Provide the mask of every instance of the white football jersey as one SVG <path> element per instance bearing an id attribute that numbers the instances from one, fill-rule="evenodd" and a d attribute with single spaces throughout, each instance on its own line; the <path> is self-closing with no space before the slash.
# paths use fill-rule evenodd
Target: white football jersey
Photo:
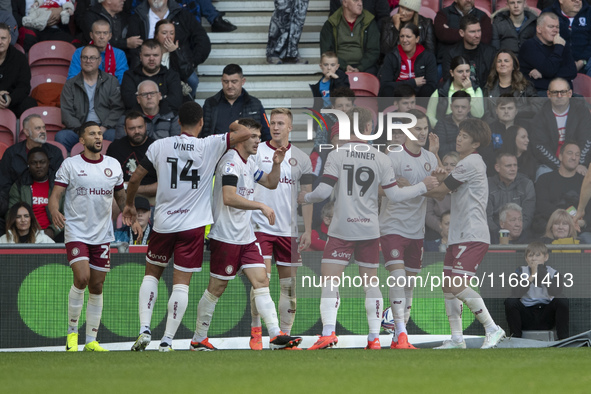
<path id="1" fill-rule="evenodd" d="M 396 186 L 396 181 L 391 163 L 387 156 L 368 144 L 356 142 L 350 142 L 332 151 L 328 156 L 323 177 L 336 181 L 334 215 L 328 232 L 329 236 L 350 241 L 375 239 L 380 237 L 378 217 L 378 184 L 385 188 Z"/>
<path id="2" fill-rule="evenodd" d="M 448 240 L 448 245 L 452 245 L 467 242 L 482 242 L 490 244 L 490 235 L 487 220 L 486 209 L 489 195 L 488 188 L 488 181 L 486 175 L 486 165 L 479 154 L 473 153 L 458 162 L 455 168 L 450 175 L 456 180 L 463 183 L 451 194 L 451 207 L 450 222 Z"/>
<path id="3" fill-rule="evenodd" d="M 209 136 L 205 138 L 198 138 L 185 134 L 165 138 L 157 140 L 151 144 L 146 153 L 146 157 L 156 170 L 158 182 L 154 220 L 154 230 L 160 233 L 167 233 L 178 232 L 202 227 L 212 223 L 211 201 L 212 181 L 216 164 L 223 154 L 229 147 L 229 133 Z"/>
<path id="4" fill-rule="evenodd" d="M 56 174 L 55 184 L 66 188 L 64 208 L 65 224 L 65 243 L 76 241 L 92 245 L 97 245 L 115 241 L 112 222 L 112 207 L 114 192 L 123 188 L 123 175 L 120 163 L 114 158 L 107 156 L 101 156 L 100 160 L 92 161 L 81 154 L 65 159 Z"/>
<path id="5" fill-rule="evenodd" d="M 280 168 L 280 180 L 276 189 L 271 190 L 261 185 L 255 185 L 254 201 L 259 201 L 272 208 L 275 212 L 276 218 L 274 226 L 269 225 L 268 219 L 259 210 L 252 212 L 252 218 L 255 225 L 255 231 L 259 231 L 270 235 L 294 237 L 298 236 L 297 221 L 297 204 L 298 184 L 303 174 L 312 174 L 311 162 L 308 156 L 298 148 L 290 144 Z M 270 173 L 273 165 L 273 155 L 276 149 L 268 142 L 259 145 L 256 160 L 257 166 L 266 173 Z"/>
<path id="6" fill-rule="evenodd" d="M 380 212 L 380 231 L 381 235 L 396 234 L 411 239 L 423 239 L 425 230 L 425 222 L 427 199 L 421 195 L 416 197 L 399 203 L 394 203 L 386 198 L 382 198 L 382 204 Z M 408 151 L 403 144 L 403 150 L 399 152 L 390 152 L 388 156 L 391 161 L 394 171 L 396 179 L 404 178 L 408 180 L 411 185 L 418 184 L 438 166 L 436 155 L 422 148 L 419 154 L 414 154 Z"/>
<path id="7" fill-rule="evenodd" d="M 209 234 L 209 238 L 235 245 L 245 245 L 254 242 L 256 239 L 251 221 L 252 210 L 246 210 L 230 207 L 224 204 L 222 190 L 222 182 L 224 176 L 234 176 L 238 177 L 236 188 L 236 193 L 248 200 L 253 201 L 255 184 L 262 177 L 263 173 L 257 166 L 254 156 L 249 156 L 246 161 L 235 149 L 230 149 L 221 159 L 217 167 L 213 198 L 213 213 L 214 221 Z"/>

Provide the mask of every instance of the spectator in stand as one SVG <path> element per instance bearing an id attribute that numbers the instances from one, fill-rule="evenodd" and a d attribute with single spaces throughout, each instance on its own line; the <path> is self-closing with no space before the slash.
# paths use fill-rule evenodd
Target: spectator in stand
<path id="1" fill-rule="evenodd" d="M 48 209 L 48 200 L 54 185 L 55 175 L 55 170 L 50 170 L 48 154 L 42 147 L 35 147 L 28 151 L 28 170 L 25 170 L 12 186 L 9 193 L 9 206 L 11 207 L 19 202 L 25 202 L 31 206 L 35 217 L 40 227 L 48 237 L 55 241 L 60 236 L 59 242 L 63 242 L 63 237 L 62 230 L 54 226 L 51 221 L 51 216 Z M 60 211 L 63 212 L 63 199 L 61 202 Z"/>
<path id="2" fill-rule="evenodd" d="M 481 43 L 482 31 L 479 19 L 475 15 L 470 14 L 463 16 L 460 20 L 460 25 L 459 34 L 463 39 L 454 45 L 449 47 L 443 58 L 442 67 L 442 75 L 444 80 L 451 79 L 450 70 L 450 65 L 453 59 L 460 56 L 468 60 L 470 67 L 470 78 L 474 86 L 484 87 L 492 65 L 494 57 L 494 49 L 488 44 Z"/>
<path id="3" fill-rule="evenodd" d="M 182 102 L 182 91 L 179 74 L 175 71 L 162 66 L 162 46 L 155 39 L 150 39 L 143 42 L 140 52 L 141 64 L 125 72 L 121 88 L 121 96 L 126 110 L 141 110 L 137 98 L 137 87 L 143 80 L 152 80 L 159 86 L 159 90 L 168 108 L 176 114 Z"/>
<path id="4" fill-rule="evenodd" d="M 195 19 L 188 10 L 182 7 L 173 0 L 149 0 L 141 2 L 135 9 L 135 12 L 130 19 L 127 36 L 139 36 L 143 41 L 154 38 L 156 23 L 160 20 L 166 18 L 175 25 L 175 37 L 179 44 L 180 50 L 184 52 L 186 58 L 190 59 L 195 67 L 205 61 L 208 57 L 211 50 L 211 44 L 206 32 L 200 23 L 196 23 Z M 138 63 L 138 48 L 130 50 L 130 68 L 134 68 Z M 178 106 L 173 110 L 178 111 Z M 133 87 L 137 86 L 137 82 Z"/>
<path id="5" fill-rule="evenodd" d="M 460 131 L 459 124 L 470 116 L 471 104 L 471 97 L 466 91 L 458 91 L 453 94 L 451 98 L 451 114 L 446 115 L 438 122 L 434 129 L 434 133 L 438 136 L 440 145 L 438 153 L 438 156 L 441 157 L 456 150 L 456 138 Z"/>
<path id="6" fill-rule="evenodd" d="M 355 100 L 355 92 L 346 87 L 341 87 L 333 91 L 330 98 L 331 106 L 330 108 L 339 110 L 346 113 L 355 106 L 354 102 Z M 314 149 L 318 148 L 321 144 L 331 144 L 331 136 L 333 129 L 338 122 L 336 116 L 332 114 L 324 114 L 327 128 L 326 130 L 323 123 L 320 128 L 316 129 L 314 140 Z"/>
<path id="7" fill-rule="evenodd" d="M 529 230 L 532 222 L 535 208 L 536 196 L 533 182 L 524 175 L 518 172 L 517 159 L 512 153 L 502 152 L 497 155 L 497 159 L 494 168 L 498 174 L 488 178 L 488 185 L 489 193 L 487 209 L 487 219 L 491 237 L 497 236 L 500 229 L 500 223 L 499 215 L 503 207 L 509 203 L 514 203 L 521 207 L 522 222 L 524 230 Z"/>
<path id="8" fill-rule="evenodd" d="M 566 209 L 557 209 L 551 215 L 546 226 L 545 232 L 540 241 L 546 244 L 571 245 L 578 245 L 581 241 L 577 237 L 577 230 L 572 216 Z M 570 251 L 571 253 L 576 252 L 581 252 L 579 251 Z M 589 242 L 583 241 L 584 245 Z M 561 251 L 564 253 L 568 251 Z M 555 251 L 556 253 L 560 251 Z"/>
<path id="9" fill-rule="evenodd" d="M 200 138 L 204 138 L 210 135 L 224 133 L 228 132 L 231 123 L 241 118 L 251 118 L 262 124 L 261 135 L 261 141 L 266 141 L 270 140 L 270 132 L 265 110 L 260 100 L 248 93 L 243 87 L 246 81 L 241 67 L 236 64 L 229 64 L 224 68 L 221 80 L 222 84 L 222 89 L 215 95 L 206 99 L 203 108 L 203 115 L 204 123 L 202 131 L 199 135 Z"/>
<path id="10" fill-rule="evenodd" d="M 309 62 L 301 58 L 299 53 L 298 46 L 304 25 L 309 1 L 307 0 L 274 0 L 274 11 L 271 17 L 266 52 L 267 62 L 271 64 L 291 63 L 294 64 L 306 64 Z"/>
<path id="11" fill-rule="evenodd" d="M 482 91 L 478 86 L 474 84 L 470 77 L 470 63 L 464 57 L 458 56 L 451 61 L 450 70 L 451 79 L 443 83 L 443 85 L 432 94 L 427 107 L 427 113 L 432 127 L 436 126 L 437 122 L 452 112 L 449 98 L 459 91 L 463 91 L 471 97 L 471 104 L 468 109 L 472 116 L 480 119 L 484 114 Z"/>
<path id="12" fill-rule="evenodd" d="M 533 147 L 533 154 L 541 165 L 538 169 L 537 176 L 549 171 L 556 170 L 559 166 L 559 152 L 565 141 L 575 141 L 581 149 L 580 156 L 580 162 L 576 169 L 582 175 L 586 175 L 586 167 L 591 160 L 591 135 L 588 130 L 591 123 L 591 116 L 583 98 L 572 98 L 572 91 L 568 82 L 561 78 L 556 78 L 550 82 L 547 93 L 550 98 L 542 107 L 538 114 L 534 119 L 531 138 Z"/>
<path id="13" fill-rule="evenodd" d="M 30 205 L 25 202 L 18 202 L 9 209 L 6 221 L 6 233 L 0 237 L 0 243 L 11 243 L 15 244 L 28 243 L 54 243 L 54 241 L 43 232 L 37 221 Z"/>
<path id="14" fill-rule="evenodd" d="M 328 238 L 328 229 L 331 223 L 333 217 L 334 211 L 334 202 L 330 202 L 325 204 L 322 208 L 321 213 L 321 221 L 318 226 L 313 229 L 311 233 L 311 244 L 310 249 L 317 251 L 323 251 L 326 245 Z"/>
<path id="15" fill-rule="evenodd" d="M 443 220 L 443 215 L 451 210 L 451 195 L 447 194 L 442 201 L 434 198 L 427 198 L 427 202 L 425 242 L 425 250 L 427 250 L 427 243 L 442 239 L 441 228 L 441 224 Z M 459 160 L 459 155 L 454 150 L 442 157 L 442 166 L 448 174 L 452 172 Z M 439 244 L 437 244 L 433 247 L 431 247 L 429 251 L 438 251 Z"/>
<path id="16" fill-rule="evenodd" d="M 0 76 L 0 109 L 10 109 L 18 118 L 27 109 L 37 106 L 37 102 L 29 95 L 31 87 L 30 85 L 31 73 L 26 56 L 10 44 L 11 40 L 10 35 L 10 28 L 5 23 L 0 23 Z"/>
<path id="17" fill-rule="evenodd" d="M 378 68 L 380 32 L 373 14 L 363 8 L 362 0 L 343 0 L 341 8 L 331 15 L 322 28 L 320 35 L 320 53 L 331 51 L 335 52 L 339 58 L 340 69 L 346 72 L 366 72 L 377 76 Z"/>
<path id="18" fill-rule="evenodd" d="M 330 98 L 336 89 L 343 87 L 350 88 L 348 76 L 345 72 L 339 69 L 338 57 L 333 51 L 329 51 L 322 54 L 321 58 L 320 67 L 323 75 L 317 83 L 310 86 L 314 98 L 323 98 L 322 104 L 315 102 L 314 105 L 315 108 L 328 107 L 332 106 Z"/>
<path id="19" fill-rule="evenodd" d="M 591 8 L 587 1 L 579 0 L 560 0 L 554 2 L 550 7 L 543 10 L 545 12 L 552 12 L 557 15 L 560 25 L 560 36 L 566 41 L 566 45 L 570 47 L 575 63 L 577 71 L 591 76 L 591 64 L 588 64 L 591 59 Z"/>
<path id="20" fill-rule="evenodd" d="M 438 11 L 434 21 L 434 31 L 438 42 L 437 49 L 437 59 L 438 63 L 442 63 L 445 55 L 450 48 L 462 40 L 460 33 L 460 21 L 463 16 L 468 15 L 474 15 L 480 23 L 481 31 L 481 42 L 487 44 L 491 44 L 492 34 L 492 27 L 490 17 L 484 12 L 478 9 L 474 5 L 474 0 L 456 0 L 451 5 Z"/>
<path id="21" fill-rule="evenodd" d="M 138 237 L 139 233 L 134 233 L 130 226 L 123 226 L 114 230 L 115 242 L 125 242 L 131 245 L 148 245 L 150 235 L 152 231 L 152 227 L 150 224 L 151 209 L 149 201 L 145 198 L 139 196 L 134 199 L 135 208 L 137 213 L 137 221 L 142 229 L 142 234 L 141 239 Z"/>
<path id="22" fill-rule="evenodd" d="M 138 85 L 137 96 L 137 100 L 141 109 L 139 112 L 144 118 L 147 136 L 154 140 L 180 134 L 180 125 L 178 122 L 178 117 L 173 114 L 171 110 L 167 108 L 165 103 L 161 105 L 162 101 L 162 96 L 156 83 L 151 80 L 145 80 Z M 116 138 L 121 138 L 126 135 L 125 126 L 127 115 L 121 117 L 117 125 L 116 134 Z"/>
<path id="23" fill-rule="evenodd" d="M 438 224 L 438 233 L 439 237 L 434 240 L 425 240 L 424 245 L 424 250 L 430 252 L 446 252 L 448 244 L 448 240 L 450 220 L 450 212 L 446 211 L 440 216 Z"/>
<path id="24" fill-rule="evenodd" d="M 576 170 L 579 163 L 579 159 L 581 152 L 579 146 L 573 142 L 567 141 L 562 145 L 559 156 L 560 166 L 557 171 L 554 171 L 541 175 L 535 184 L 536 198 L 536 209 L 532 226 L 532 231 L 535 235 L 539 236 L 544 233 L 547 223 L 553 212 L 557 209 L 569 210 L 569 215 L 575 216 L 578 206 L 581 188 L 584 177 Z M 589 236 L 589 224 L 591 224 L 591 211 L 588 204 L 584 216 L 577 223 L 579 227 L 583 232 L 579 237 L 585 241 L 583 243 L 588 244 L 591 239 Z"/>
<path id="25" fill-rule="evenodd" d="M 381 31 L 381 38 L 380 51 L 384 56 L 395 50 L 400 43 L 399 40 L 401 26 L 411 23 L 417 26 L 419 31 L 420 42 L 425 49 L 435 55 L 435 38 L 432 19 L 419 15 L 421 4 L 420 0 L 401 0 L 399 4 L 398 12 L 390 17 L 391 19 L 384 23 Z"/>
<path id="26" fill-rule="evenodd" d="M 115 140 L 115 128 L 120 117 L 124 113 L 124 109 L 117 78 L 99 69 L 101 58 L 100 50 L 94 45 L 88 45 L 82 51 L 80 56 L 82 67 L 81 72 L 73 78 L 66 81 L 61 94 L 61 109 L 62 121 L 66 129 L 62 130 L 56 134 L 55 140 L 63 145 L 69 152 L 80 139 L 79 135 L 74 130 L 78 129 L 84 122 L 93 121 L 99 124 L 104 138 L 111 141 Z"/>
<path id="27" fill-rule="evenodd" d="M 128 69 L 127 59 L 125 53 L 121 50 L 111 45 L 112 32 L 109 22 L 103 19 L 98 19 L 92 24 L 92 28 L 90 32 L 90 43 L 94 45 L 99 49 L 101 57 L 101 61 L 98 69 L 104 71 L 108 74 L 115 76 L 118 80 L 120 85 L 124 74 Z M 68 80 L 79 74 L 81 70 L 81 63 L 80 58 L 83 48 L 78 48 L 74 53 L 70 65 L 68 73 Z"/>
<path id="28" fill-rule="evenodd" d="M 529 242 L 531 238 L 529 231 L 524 228 L 522 211 L 522 207 L 515 203 L 506 203 L 501 209 L 499 215 L 499 231 L 491 232 L 491 244 L 500 244 L 500 230 L 506 230 L 509 232 L 508 239 L 508 244 L 525 244 Z"/>
<path id="29" fill-rule="evenodd" d="M 400 44 L 394 49 L 386 54 L 383 65 L 380 69 L 378 76 L 380 80 L 380 97 L 392 97 L 397 86 L 405 84 L 411 86 L 415 91 L 415 95 L 419 97 L 431 97 L 437 86 L 437 66 L 434 54 L 427 50 L 420 43 L 419 28 L 412 23 L 407 23 L 400 28 L 399 40 Z"/>
<path id="30" fill-rule="evenodd" d="M 108 22 L 110 29 L 110 33 L 111 37 L 109 41 L 112 46 L 123 51 L 136 48 L 142 43 L 140 37 L 127 37 L 127 33 L 129 25 L 130 12 L 125 10 L 123 0 L 99 0 L 98 2 L 90 1 L 94 4 L 89 8 L 87 8 L 83 16 L 79 16 L 83 21 L 80 26 L 83 33 L 83 38 L 85 43 L 92 41 L 96 44 L 96 33 L 93 38 L 91 34 L 94 22 L 101 20 Z M 77 6 L 76 12 L 78 12 L 78 1 Z"/>
<path id="31" fill-rule="evenodd" d="M 577 76 L 577 68 L 570 47 L 559 34 L 559 21 L 557 15 L 551 12 L 544 12 L 538 17 L 536 27 L 536 36 L 524 42 L 521 47 L 518 56 L 520 65 L 520 69 L 523 74 L 534 86 L 538 92 L 538 95 L 544 97 L 551 81 L 556 78 L 562 78 L 567 81 L 571 81 Z"/>
<path id="32" fill-rule="evenodd" d="M 497 50 L 502 49 L 517 54 L 523 42 L 535 36 L 536 32 L 536 23 L 537 15 L 526 7 L 526 0 L 506 0 L 506 7 L 498 10 L 493 14 L 492 23 L 492 40 L 491 45 Z"/>
<path id="33" fill-rule="evenodd" d="M 387 0 L 362 0 L 363 8 L 375 16 L 376 22 L 378 23 L 378 27 L 382 27 L 389 19 L 390 14 L 390 10 L 389 5 Z M 342 0 L 330 0 L 329 16 L 334 14 L 342 5 Z"/>
<path id="34" fill-rule="evenodd" d="M 19 28 L 15 18 L 12 14 L 10 10 L 0 10 L 0 23 L 5 23 L 9 28 L 11 40 L 10 38 L 10 44 L 14 46 L 17 42 L 19 33 Z"/>
<path id="35" fill-rule="evenodd" d="M 178 72 L 181 81 L 183 96 L 188 96 L 189 99 L 194 99 L 197 89 L 199 81 L 196 71 L 196 67 L 189 55 L 179 47 L 179 43 L 176 39 L 176 33 L 174 24 L 167 19 L 162 19 L 156 23 L 154 38 L 160 43 L 163 51 L 161 64 L 169 69 Z"/>
<path id="36" fill-rule="evenodd" d="M 538 164 L 531 151 L 529 148 L 529 142 L 528 131 L 523 127 L 516 125 L 512 125 L 506 131 L 506 137 L 503 145 L 502 150 L 513 154 L 518 158 L 518 171 L 526 176 L 534 182 Z"/>

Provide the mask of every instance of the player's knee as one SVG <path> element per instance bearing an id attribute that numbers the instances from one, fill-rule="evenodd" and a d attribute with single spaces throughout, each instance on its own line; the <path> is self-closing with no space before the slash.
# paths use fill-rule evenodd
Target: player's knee
<path id="1" fill-rule="evenodd" d="M 88 285 L 89 293 L 92 294 L 102 294 L 103 288 L 103 283 L 89 283 Z"/>
<path id="2" fill-rule="evenodd" d="M 228 281 L 221 280 L 218 280 L 214 281 L 210 281 L 209 285 L 208 286 L 208 292 L 217 297 L 220 297 L 224 292 L 227 286 L 228 282 Z"/>
<path id="3" fill-rule="evenodd" d="M 81 289 L 85 289 L 89 286 L 90 278 L 90 273 L 86 274 L 86 273 L 82 274 L 79 274 L 74 277 L 74 284 L 76 288 Z"/>

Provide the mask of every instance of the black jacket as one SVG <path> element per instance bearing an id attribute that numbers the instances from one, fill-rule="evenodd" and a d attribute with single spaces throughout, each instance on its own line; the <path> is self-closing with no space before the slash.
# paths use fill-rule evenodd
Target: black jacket
<path id="1" fill-rule="evenodd" d="M 385 22 L 389 19 L 390 12 L 390 8 L 387 0 L 363 0 L 363 8 L 375 16 L 375 19 L 379 27 L 382 27 Z M 329 16 L 331 15 L 342 6 L 342 0 L 330 0 L 330 5 Z"/>
<path id="2" fill-rule="evenodd" d="M 378 77 L 380 81 L 380 95 L 390 97 L 389 93 L 398 86 L 404 84 L 409 85 L 416 89 L 416 82 L 412 79 L 404 81 L 397 81 L 401 71 L 401 65 L 402 59 L 397 46 L 385 56 L 384 62 L 378 73 Z M 434 54 L 424 49 L 415 59 L 414 70 L 416 77 L 426 77 L 426 84 L 432 86 L 433 92 L 437 86 L 437 66 Z"/>
<path id="3" fill-rule="evenodd" d="M 527 18 L 521 25 L 519 32 L 517 32 L 513 23 L 510 17 L 510 12 L 506 9 L 502 9 L 493 14 L 492 27 L 492 40 L 491 45 L 496 49 L 507 49 L 512 51 L 516 54 L 518 53 L 522 43 L 536 35 L 536 24 L 537 16 L 532 12 L 526 9 L 524 13 Z"/>
<path id="4" fill-rule="evenodd" d="M 109 41 L 112 46 L 125 51 L 128 49 L 127 44 L 129 17 L 127 13 L 123 12 L 118 13 L 115 17 L 111 16 L 100 3 L 98 3 L 88 9 L 87 10 L 84 16 L 84 21 L 81 27 L 83 32 L 84 43 L 89 43 L 91 39 L 89 35 L 92 29 L 92 24 L 96 21 L 102 19 L 108 21 L 111 27 L 112 37 L 110 41 Z"/>
<path id="5" fill-rule="evenodd" d="M 11 45 L 8 46 L 6 58 L 0 66 L 0 90 L 5 90 L 9 92 L 12 100 L 11 107 L 18 105 L 29 95 L 31 88 L 30 84 L 31 74 L 26 56 L 16 49 Z"/>
<path id="6" fill-rule="evenodd" d="M 349 82 L 348 75 L 343 70 L 337 69 L 336 73 L 339 78 L 335 79 L 331 78 L 329 82 L 329 88 L 331 96 L 335 89 L 343 87 L 350 88 L 350 84 Z M 324 74 L 316 84 L 311 84 L 309 85 L 312 91 L 314 97 L 322 97 L 320 90 L 320 81 L 324 78 Z"/>
<path id="7" fill-rule="evenodd" d="M 459 41 L 456 45 L 449 47 L 443 58 L 442 69 L 442 76 L 445 81 L 449 80 L 451 78 L 450 71 L 450 65 L 453 59 L 458 56 L 462 56 L 474 64 L 476 76 L 475 74 L 476 80 L 472 79 L 473 85 L 483 88 L 485 86 L 495 55 L 495 51 L 493 47 L 489 45 L 481 43 L 473 52 L 473 60 L 470 61 L 471 56 L 469 55 L 471 51 L 465 49 L 463 41 Z"/>
<path id="8" fill-rule="evenodd" d="M 182 102 L 182 93 L 180 79 L 178 73 L 161 65 L 159 72 L 155 75 L 150 77 L 144 75 L 141 64 L 132 69 L 127 70 L 124 74 L 121 86 L 121 95 L 124 105 L 127 110 L 134 109 L 141 110 L 136 97 L 137 87 L 139 83 L 147 79 L 151 80 L 158 84 L 160 93 L 162 94 L 162 101 L 166 103 L 169 108 L 176 114 Z"/>
<path id="9" fill-rule="evenodd" d="M 399 43 L 399 36 L 400 32 L 395 27 L 391 19 L 388 22 L 383 24 L 381 31 L 381 35 L 380 50 L 382 54 L 386 55 L 395 49 Z M 421 15 L 419 15 L 418 23 L 420 42 L 425 48 L 427 50 L 435 54 L 436 45 L 433 24 L 432 20 Z"/>

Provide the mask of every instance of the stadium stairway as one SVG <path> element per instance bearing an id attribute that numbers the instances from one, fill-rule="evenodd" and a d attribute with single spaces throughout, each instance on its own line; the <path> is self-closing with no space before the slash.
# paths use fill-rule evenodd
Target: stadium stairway
<path id="1" fill-rule="evenodd" d="M 269 116 L 271 109 L 278 107 L 292 107 L 292 98 L 311 98 L 310 84 L 316 83 L 320 76 L 319 63 L 320 59 L 319 40 L 320 31 L 328 16 L 329 0 L 310 0 L 304 28 L 299 45 L 301 57 L 308 60 L 309 64 L 293 64 L 271 65 L 266 62 L 266 48 L 269 24 L 274 8 L 273 0 L 253 0 L 231 1 L 224 0 L 213 3 L 218 10 L 226 12 L 225 17 L 239 28 L 235 31 L 227 33 L 208 33 L 212 44 L 212 51 L 206 62 L 198 67 L 200 81 L 196 97 L 198 103 L 203 104 L 206 99 L 221 90 L 221 76 L 223 68 L 230 63 L 240 64 L 243 69 L 246 80 L 245 88 L 248 92 L 261 100 Z M 309 151 L 312 147 L 311 143 L 306 141 L 306 128 L 307 116 L 301 113 L 295 114 L 292 141 L 297 142 L 300 147 Z M 209 24 L 204 19 L 203 26 L 210 32 Z"/>

